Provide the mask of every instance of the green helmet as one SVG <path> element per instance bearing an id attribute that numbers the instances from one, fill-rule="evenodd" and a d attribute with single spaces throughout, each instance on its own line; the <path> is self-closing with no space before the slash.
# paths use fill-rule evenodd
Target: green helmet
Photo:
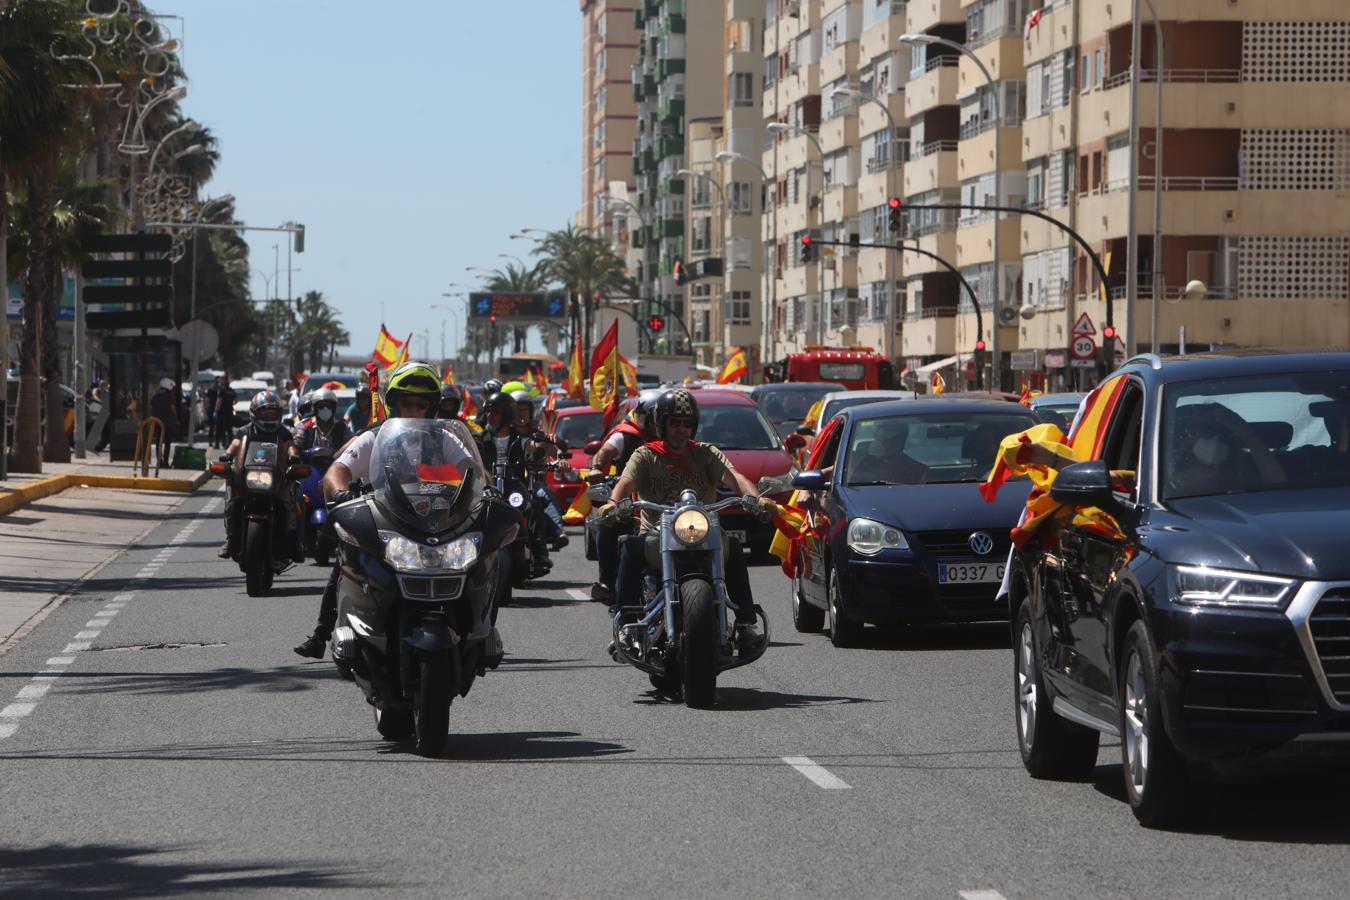
<path id="1" fill-rule="evenodd" d="M 390 376 L 385 392 L 385 398 L 392 409 L 399 400 L 408 397 L 423 397 L 434 408 L 440 398 L 440 379 L 436 371 L 425 362 L 409 361 L 396 368 Z"/>

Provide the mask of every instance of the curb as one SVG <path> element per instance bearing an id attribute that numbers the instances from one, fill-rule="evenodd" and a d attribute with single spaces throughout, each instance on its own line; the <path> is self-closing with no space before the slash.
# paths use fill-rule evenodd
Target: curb
<path id="1" fill-rule="evenodd" d="M 132 476 L 114 476 L 78 473 L 51 476 L 19 486 L 9 493 L 0 496 L 0 516 L 10 513 L 35 501 L 76 486 L 168 491 L 172 492 L 193 493 L 210 479 L 210 473 L 204 471 L 190 479 L 178 479 Z"/>

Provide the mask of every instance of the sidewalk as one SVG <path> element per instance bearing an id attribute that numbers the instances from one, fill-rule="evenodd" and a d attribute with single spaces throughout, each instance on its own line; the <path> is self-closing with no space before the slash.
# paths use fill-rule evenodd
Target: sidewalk
<path id="1" fill-rule="evenodd" d="M 179 492 L 191 492 L 204 485 L 210 476 L 200 470 L 161 469 L 157 478 L 153 466 L 148 478 L 139 478 L 140 469 L 129 462 L 110 462 L 107 454 L 90 451 L 85 460 L 73 459 L 71 463 L 43 463 L 42 474 L 10 472 L 10 477 L 0 482 L 0 522 L 5 515 L 42 497 L 53 495 L 76 485 L 109 488 L 155 489 Z"/>

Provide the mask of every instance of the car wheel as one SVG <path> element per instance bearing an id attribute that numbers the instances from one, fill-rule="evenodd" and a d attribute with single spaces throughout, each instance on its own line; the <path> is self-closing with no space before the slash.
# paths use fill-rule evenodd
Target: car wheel
<path id="1" fill-rule="evenodd" d="M 1014 677 L 1016 725 L 1021 758 L 1029 774 L 1038 779 L 1084 778 L 1091 774 L 1095 767 L 1100 737 L 1096 731 L 1065 720 L 1052 712 L 1045 688 L 1028 604 L 1023 604 L 1018 614 L 1014 637 Z"/>
<path id="2" fill-rule="evenodd" d="M 863 624 L 843 617 L 839 611 L 841 596 L 840 582 L 836 568 L 832 566 L 830 570 L 827 599 L 829 615 L 828 634 L 832 644 L 839 648 L 855 647 L 862 639 Z"/>
<path id="3" fill-rule="evenodd" d="M 1127 632 L 1121 657 L 1117 690 L 1122 764 L 1127 797 L 1137 820 L 1148 828 L 1160 827 L 1174 822 L 1185 805 L 1188 782 L 1185 761 L 1173 745 L 1165 730 L 1161 706 L 1162 695 L 1158 683 L 1158 660 L 1143 621 L 1136 621 Z"/>
<path id="4" fill-rule="evenodd" d="M 794 577 L 789 583 L 789 589 L 791 596 L 793 623 L 796 631 L 800 633 L 819 633 L 823 628 L 825 611 L 808 603 L 802 598 L 800 577 Z"/>

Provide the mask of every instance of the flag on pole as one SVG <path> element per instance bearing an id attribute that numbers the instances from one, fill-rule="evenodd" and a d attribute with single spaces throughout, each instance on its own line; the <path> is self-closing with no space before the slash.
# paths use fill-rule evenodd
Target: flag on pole
<path id="1" fill-rule="evenodd" d="M 453 365 L 448 365 L 443 376 L 443 385 L 456 386 L 455 371 Z"/>
<path id="2" fill-rule="evenodd" d="M 945 381 L 939 372 L 934 372 L 932 377 L 930 394 L 938 395 L 945 393 Z"/>
<path id="3" fill-rule="evenodd" d="M 589 399 L 591 407 L 604 413 L 603 428 L 607 432 L 618 416 L 620 372 L 617 328 L 619 323 L 616 318 L 592 352 Z"/>
<path id="4" fill-rule="evenodd" d="M 407 339 L 400 345 L 400 349 L 393 363 L 385 368 L 394 369 L 408 361 L 410 357 L 410 352 L 412 333 L 410 333 Z"/>
<path id="5" fill-rule="evenodd" d="M 383 421 L 388 416 L 380 389 L 379 367 L 376 361 L 372 360 L 365 365 L 368 386 L 371 394 L 371 422 Z"/>
<path id="6" fill-rule="evenodd" d="M 625 388 L 629 397 L 636 397 L 639 392 L 638 384 L 636 374 L 636 366 L 619 353 L 619 364 Z"/>
<path id="7" fill-rule="evenodd" d="M 573 348 L 562 385 L 568 396 L 577 399 L 585 399 L 584 378 L 584 368 L 581 337 L 579 336 L 575 339 Z"/>
<path id="8" fill-rule="evenodd" d="M 405 345 L 392 336 L 382 323 L 372 358 L 381 368 L 391 368 Z"/>
<path id="9" fill-rule="evenodd" d="M 1029 42 L 1032 30 L 1038 27 L 1044 14 L 1044 8 L 1038 8 L 1027 15 L 1024 25 L 1024 40 Z"/>
<path id="10" fill-rule="evenodd" d="M 558 418 L 556 405 L 558 394 L 549 392 L 542 408 L 539 420 L 539 430 L 551 435 L 556 429 Z"/>
<path id="11" fill-rule="evenodd" d="M 547 379 L 541 366 L 540 368 L 534 370 L 533 383 L 542 395 L 548 393 L 549 388 Z"/>
<path id="12" fill-rule="evenodd" d="M 737 382 L 748 372 L 748 360 L 743 347 L 737 347 L 727 360 L 717 378 L 715 383 L 722 384 Z"/>

